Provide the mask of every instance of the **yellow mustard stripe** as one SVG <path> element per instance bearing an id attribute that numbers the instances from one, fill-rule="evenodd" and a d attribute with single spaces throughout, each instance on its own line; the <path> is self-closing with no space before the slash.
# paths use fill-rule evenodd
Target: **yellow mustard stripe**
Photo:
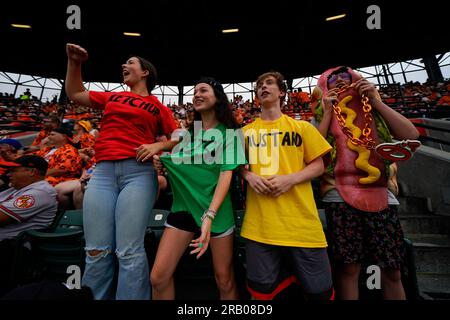
<path id="1" fill-rule="evenodd" d="M 370 150 L 358 145 L 353 144 L 349 138 L 347 141 L 347 145 L 349 149 L 358 153 L 358 157 L 355 162 L 355 167 L 368 173 L 368 177 L 360 178 L 359 181 L 360 184 L 370 184 L 376 182 L 380 177 L 381 173 L 379 169 L 369 164 Z M 355 111 L 346 107 L 347 103 L 351 101 L 353 97 L 351 96 L 347 96 L 339 102 L 338 107 L 340 107 L 343 113 L 347 115 L 345 124 L 351 131 L 356 138 L 360 138 L 361 134 L 361 129 L 353 124 L 354 121 L 357 115 Z"/>

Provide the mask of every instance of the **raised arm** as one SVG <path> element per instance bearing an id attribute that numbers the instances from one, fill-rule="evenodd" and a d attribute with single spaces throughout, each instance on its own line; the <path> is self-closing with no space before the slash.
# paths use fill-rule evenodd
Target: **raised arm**
<path id="1" fill-rule="evenodd" d="M 85 49 L 78 45 L 68 43 L 66 46 L 66 50 L 68 58 L 68 63 L 65 84 L 65 88 L 68 98 L 78 104 L 83 106 L 90 107 L 91 103 L 89 96 L 89 92 L 85 91 L 82 80 L 81 71 L 81 67 L 82 63 L 86 61 L 88 57 L 88 53 Z"/>
<path id="2" fill-rule="evenodd" d="M 323 99 L 322 107 L 323 109 L 323 117 L 318 127 L 318 131 L 320 132 L 322 136 L 326 138 L 328 134 L 329 129 L 333 115 L 333 103 L 338 101 L 337 89 L 330 89 L 327 93 L 327 94 Z"/>
<path id="3" fill-rule="evenodd" d="M 377 97 L 377 90 L 375 86 L 371 83 L 365 79 L 359 79 L 355 84 L 355 88 L 361 96 L 363 92 L 367 94 L 374 109 L 376 109 L 384 119 L 389 127 L 392 134 L 394 138 L 402 140 L 405 139 L 416 139 L 419 137 L 419 133 L 411 121 L 385 104 L 379 99 Z"/>

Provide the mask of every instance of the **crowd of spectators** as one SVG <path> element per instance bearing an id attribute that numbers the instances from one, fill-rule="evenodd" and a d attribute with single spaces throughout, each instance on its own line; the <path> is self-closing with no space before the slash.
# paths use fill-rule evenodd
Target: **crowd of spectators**
<path id="1" fill-rule="evenodd" d="M 28 91 L 17 97 L 9 93 L 0 93 L 0 123 L 8 123 L 12 126 L 31 124 L 41 125 L 44 118 L 50 115 L 55 115 L 66 121 L 71 120 L 89 120 L 95 130 L 98 126 L 102 115 L 102 111 L 87 108 L 69 103 L 63 104 L 57 102 L 56 97 L 51 101 L 41 102 Z M 436 109 L 447 109 L 450 105 L 450 78 L 442 82 L 426 82 L 422 84 L 418 82 L 408 82 L 404 84 L 392 84 L 380 86 L 379 91 L 383 102 L 409 117 L 415 117 Z M 284 113 L 296 119 L 311 120 L 312 115 L 311 111 L 317 98 L 299 87 L 290 91 L 282 109 Z M 230 107 L 238 123 L 242 126 L 252 122 L 259 116 L 261 109 L 257 100 L 243 99 L 242 95 L 236 94 L 230 102 Z M 167 106 L 173 111 L 175 119 L 178 123 L 180 128 L 187 128 L 194 121 L 193 107 L 191 102 L 184 104 L 171 104 Z"/>
<path id="2" fill-rule="evenodd" d="M 441 111 L 447 110 L 450 105 L 450 80 L 448 79 L 442 82 L 429 81 L 422 84 L 418 82 L 408 82 L 401 85 L 397 84 L 393 84 L 381 86 L 379 92 L 384 102 L 402 114 L 411 118 L 423 115 L 428 117 L 432 115 L 433 112 L 437 112 L 437 117 L 440 117 Z"/>
<path id="3" fill-rule="evenodd" d="M 413 117 L 432 116 L 432 112 L 435 110 L 449 111 L 450 101 L 450 80 L 448 78 L 443 82 L 428 82 L 421 84 L 417 82 L 409 82 L 402 85 L 398 84 L 382 85 L 379 91 L 383 102 L 395 109 L 407 117 Z M 283 113 L 288 115 L 297 120 L 305 120 L 309 121 L 313 118 L 311 110 L 320 98 L 320 95 L 311 94 L 298 88 L 288 93 L 288 96 L 282 109 Z M 230 102 L 230 106 L 237 121 L 242 126 L 252 122 L 260 115 L 261 110 L 257 99 L 251 101 L 250 99 L 244 100 L 242 95 L 236 94 Z M 174 104 L 168 106 L 174 113 L 174 117 L 179 124 L 180 128 L 187 128 L 193 120 L 193 108 L 191 103 L 178 105 Z"/>
<path id="4" fill-rule="evenodd" d="M 56 178 L 48 175 L 47 179 L 55 186 L 60 182 L 82 179 L 76 185 L 76 189 L 85 187 L 86 171 L 95 165 L 94 143 L 99 134 L 102 111 L 84 107 L 70 103 L 59 103 L 55 96 L 52 101 L 41 102 L 27 90 L 18 97 L 8 93 L 0 93 L 0 139 L 11 138 L 11 133 L 23 131 L 40 131 L 32 145 L 19 147 L 9 144 L 8 140 L 3 143 L 1 158 L 8 161 L 27 153 L 33 153 L 48 158 L 57 156 L 61 158 L 61 150 L 56 152 L 51 144 L 52 140 L 62 140 L 59 147 L 65 146 L 72 151 L 65 161 L 50 161 L 50 163 L 75 163 L 75 168 L 71 165 L 67 168 L 56 168 L 67 172 L 67 177 L 58 177 L 61 173 L 56 170 Z M 428 82 L 421 84 L 417 82 L 410 82 L 402 84 L 381 85 L 379 91 L 382 99 L 385 103 L 404 115 L 411 118 L 417 118 L 430 115 L 431 111 L 441 110 L 448 116 L 450 109 L 450 79 L 440 82 Z M 312 117 L 312 111 L 321 99 L 321 92 L 315 89 L 311 94 L 299 88 L 289 91 L 283 107 L 282 112 L 297 120 L 305 120 L 310 121 Z M 243 126 L 252 122 L 260 116 L 261 109 L 258 100 L 245 100 L 242 95 L 236 94 L 230 102 L 230 107 L 238 124 Z M 174 117 L 180 128 L 188 128 L 194 120 L 194 112 L 192 103 L 178 105 L 174 104 L 167 106 L 173 111 Z M 61 198 L 67 197 L 67 192 L 80 192 L 71 188 L 62 188 Z M 3 187 L 7 186 L 7 177 L 3 177 L 4 182 Z M 76 201 L 76 207 L 80 207 L 80 201 Z M 68 129 L 67 133 L 60 128 Z"/>

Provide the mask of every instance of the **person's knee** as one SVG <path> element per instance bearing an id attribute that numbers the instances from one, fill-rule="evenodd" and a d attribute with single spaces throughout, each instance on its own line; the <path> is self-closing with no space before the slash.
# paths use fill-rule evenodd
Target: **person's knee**
<path id="1" fill-rule="evenodd" d="M 152 287 L 156 289 L 166 287 L 170 281 L 172 277 L 172 274 L 161 268 L 153 268 L 150 275 L 150 280 Z"/>
<path id="2" fill-rule="evenodd" d="M 88 255 L 92 257 L 96 257 L 100 255 L 105 255 L 111 253 L 107 250 L 99 250 L 95 249 L 93 250 L 89 250 L 87 251 Z"/>
<path id="3" fill-rule="evenodd" d="M 132 269 L 136 270 L 140 268 L 143 264 L 147 263 L 147 257 L 144 249 L 139 246 L 128 246 L 124 248 L 115 250 L 115 253 L 120 265 L 124 268 L 131 270 Z"/>
<path id="4" fill-rule="evenodd" d="M 234 276 L 232 272 L 217 272 L 215 275 L 216 282 L 218 287 L 221 291 L 228 291 L 232 290 L 235 285 L 235 283 Z"/>
<path id="5" fill-rule="evenodd" d="M 400 270 L 396 269 L 384 269 L 386 270 L 382 270 L 382 280 L 392 282 L 400 282 L 401 280 L 401 274 Z"/>
<path id="6" fill-rule="evenodd" d="M 360 269 L 360 265 L 358 264 L 343 264 L 338 268 L 338 272 L 341 276 L 348 277 L 359 277 Z"/>
<path id="7" fill-rule="evenodd" d="M 252 299 L 259 300 L 273 300 L 276 295 L 275 293 L 276 285 L 277 284 L 267 283 L 260 283 L 252 282 L 251 280 L 247 279 L 247 288 L 252 297 Z"/>
<path id="8" fill-rule="evenodd" d="M 86 252 L 87 256 L 94 262 L 106 257 L 108 255 L 111 253 L 111 250 L 107 248 L 103 249 L 104 248 L 98 249 L 94 249 L 87 249 Z"/>
<path id="9" fill-rule="evenodd" d="M 101 250 L 89 250 L 88 253 L 91 257 L 94 257 L 98 255 L 103 252 L 105 251 Z"/>
<path id="10" fill-rule="evenodd" d="M 257 300 L 272 300 L 281 292 L 294 283 L 299 282 L 295 276 L 290 276 L 282 280 L 279 279 L 274 282 L 260 283 L 255 282 L 247 278 L 247 288 L 253 298 Z"/>

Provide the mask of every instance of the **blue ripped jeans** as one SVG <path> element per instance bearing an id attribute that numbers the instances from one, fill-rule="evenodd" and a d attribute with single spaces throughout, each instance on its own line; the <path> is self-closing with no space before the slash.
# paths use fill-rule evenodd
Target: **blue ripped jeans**
<path id="1" fill-rule="evenodd" d="M 83 209 L 84 228 L 86 243 L 86 265 L 82 281 L 82 285 L 90 287 L 96 299 L 139 300 L 151 298 L 148 262 L 144 246 L 144 237 L 150 214 L 155 201 L 157 190 L 157 176 L 151 162 L 139 163 L 134 159 L 126 159 L 115 161 L 101 161 L 97 165 L 84 196 Z M 117 289 L 114 297 L 113 289 L 116 261 L 116 255 L 118 260 L 118 278 Z M 99 254 L 89 253 L 93 250 L 101 251 Z"/>

